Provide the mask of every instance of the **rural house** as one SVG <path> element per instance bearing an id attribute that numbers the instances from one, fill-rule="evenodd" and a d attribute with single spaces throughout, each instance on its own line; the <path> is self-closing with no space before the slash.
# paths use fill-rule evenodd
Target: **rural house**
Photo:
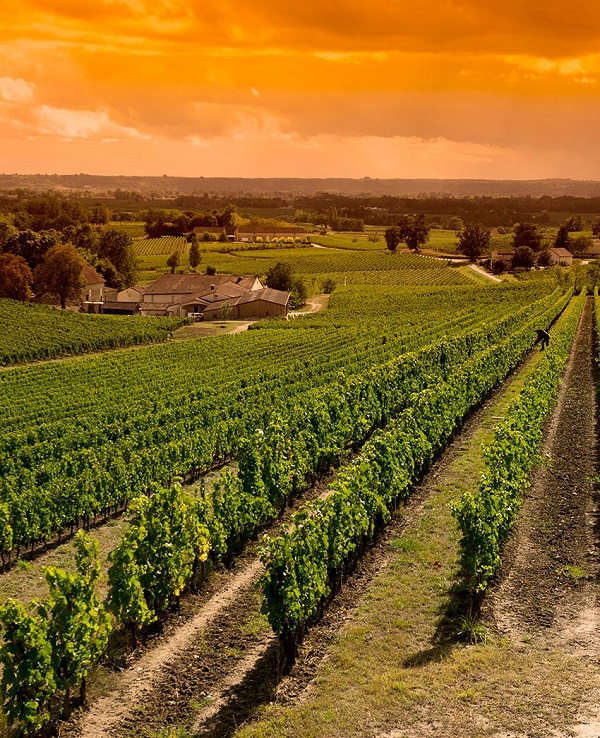
<path id="1" fill-rule="evenodd" d="M 102 302 L 104 298 L 106 280 L 89 264 L 87 263 L 83 266 L 82 275 L 85 284 L 82 293 L 82 301 L 89 302 Z"/>
<path id="2" fill-rule="evenodd" d="M 257 290 L 249 291 L 239 297 L 215 303 L 204 308 L 204 320 L 211 320 L 227 318 L 233 320 L 241 320 L 253 318 L 278 317 L 285 317 L 288 313 L 290 293 L 269 288 L 265 288 Z"/>
<path id="3" fill-rule="evenodd" d="M 554 265 L 569 266 L 572 264 L 573 258 L 572 254 L 567 249 L 560 247 L 556 247 L 549 250 L 549 264 Z"/>
<path id="4" fill-rule="evenodd" d="M 165 315 L 184 317 L 202 315 L 209 320 L 227 315 L 231 319 L 250 317 L 264 317 L 278 315 L 287 315 L 289 293 L 265 288 L 257 277 L 247 277 L 224 274 L 220 275 L 186 274 L 163 274 L 153 283 L 146 287 L 139 303 L 142 316 Z"/>

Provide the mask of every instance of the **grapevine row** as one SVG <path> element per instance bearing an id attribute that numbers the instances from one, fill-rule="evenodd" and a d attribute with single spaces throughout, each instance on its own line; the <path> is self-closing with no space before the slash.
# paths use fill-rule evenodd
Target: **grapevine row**
<path id="1" fill-rule="evenodd" d="M 183 325 L 184 320 L 177 318 L 143 318 L 131 316 L 88 315 L 59 310 L 31 303 L 25 304 L 12 300 L 0 299 L 0 323 L 3 329 L 0 333 L 0 365 L 10 365 L 107 349 L 165 341 L 170 332 Z"/>
<path id="2" fill-rule="evenodd" d="M 408 494 L 412 484 L 447 440 L 462 419 L 518 362 L 533 343 L 535 325 L 556 315 L 556 311 L 549 311 L 513 327 L 506 340 L 500 340 L 491 347 L 470 354 L 461 346 L 456 350 L 465 352 L 465 362 L 455 367 L 442 381 L 413 394 L 409 405 L 383 432 L 375 434 L 355 461 L 340 472 L 328 498 L 310 503 L 292 518 L 291 527 L 265 543 L 261 556 L 266 570 L 262 580 L 265 599 L 265 608 L 272 626 L 285 643 L 288 658 L 293 659 L 296 644 L 308 622 L 315 616 L 358 547 L 373 534 L 378 527 L 389 520 L 391 508 Z"/>
<path id="3" fill-rule="evenodd" d="M 146 492 L 154 482 L 166 484 L 174 477 L 184 475 L 193 467 L 208 468 L 217 459 L 239 453 L 241 464 L 252 463 L 244 452 L 245 438 L 252 437 L 254 429 L 268 429 L 273 417 L 272 406 L 265 399 L 275 397 L 274 386 L 256 385 L 257 397 L 265 397 L 258 412 L 252 407 L 253 393 L 248 387 L 241 387 L 238 403 L 230 394 L 225 408 L 191 403 L 170 408 L 162 415 L 155 413 L 153 428 L 141 421 L 136 431 L 125 436 L 113 432 L 109 443 L 81 448 L 56 462 L 35 456 L 37 447 L 13 448 L 0 459 L 5 471 L 0 490 L 0 516 L 5 522 L 4 538 L 0 542 L 1 556 L 10 555 L 13 546 L 33 545 L 81 519 L 87 519 Z M 333 461 L 346 446 L 358 443 L 374 428 L 385 423 L 386 412 L 396 412 L 411 390 L 437 380 L 463 359 L 459 346 L 468 356 L 525 315 L 540 308 L 535 304 L 481 329 L 456 335 L 451 341 L 441 341 L 415 355 L 409 354 L 348 378 L 342 376 L 320 388 L 303 393 L 302 402 L 289 393 L 289 383 L 279 383 L 279 411 L 287 417 L 301 420 L 290 432 L 302 438 L 311 426 L 316 435 L 307 442 L 307 450 L 296 451 L 295 488 L 301 488 L 305 479 Z M 552 294 L 540 304 L 553 304 L 557 298 Z M 245 403 L 250 403 L 247 416 Z M 54 445 L 47 441 L 43 448 Z"/>
<path id="4" fill-rule="evenodd" d="M 195 509 L 211 555 L 216 561 L 227 555 L 236 543 L 253 535 L 282 509 L 291 495 L 304 487 L 308 478 L 333 460 L 349 444 L 362 442 L 376 428 L 400 412 L 400 421 L 392 421 L 393 428 L 411 418 L 412 442 L 404 447 L 408 457 L 414 460 L 421 428 L 431 426 L 442 440 L 448 432 L 438 427 L 450 418 L 450 431 L 458 413 L 448 415 L 448 408 L 440 403 L 445 393 L 452 392 L 463 402 L 458 418 L 510 368 L 531 342 L 532 326 L 535 321 L 553 318 L 569 299 L 568 295 L 541 311 L 522 310 L 520 316 L 499 321 L 492 329 L 471 332 L 416 354 L 401 357 L 395 366 L 372 371 L 368 379 L 350 379 L 336 393 L 296 406 L 290 416 L 273 418 L 269 425 L 246 438 L 240 448 L 239 473 L 235 476 L 226 468 L 212 490 L 203 494 Z M 152 546 L 161 546 L 156 537 L 148 534 L 148 524 L 135 522 L 140 510 L 154 506 L 154 502 L 142 499 L 135 503 L 134 524 L 112 556 L 113 564 L 109 573 L 112 601 L 120 603 L 116 612 L 132 632 L 155 619 L 182 588 L 182 582 L 176 576 L 167 587 L 169 593 L 156 602 L 157 582 L 144 583 L 144 577 L 164 576 L 168 567 Z M 380 475 L 380 484 L 389 491 L 398 484 L 388 476 L 395 465 L 381 442 L 388 435 L 376 433 L 357 462 L 349 468 L 367 470 L 367 480 L 373 481 L 369 471 L 374 449 L 390 463 Z M 164 519 L 176 506 L 174 502 L 149 516 L 153 521 Z M 415 415 L 415 410 L 405 406 L 418 397 L 421 408 L 429 407 L 429 414 Z M 344 521 L 344 502 L 331 518 L 339 523 Z M 339 483 L 344 490 L 348 471 L 343 471 Z M 484 346 L 491 338 L 495 343 L 494 349 L 486 351 Z M 509 339 L 496 343 L 507 329 L 511 332 Z M 348 529 L 341 532 L 347 542 L 353 541 Z M 492 367 L 486 372 L 481 369 L 489 362 Z M 301 527 L 296 516 L 296 530 Z"/>
<path id="5" fill-rule="evenodd" d="M 460 543 L 462 575 L 470 592 L 480 596 L 500 566 L 502 549 L 521 506 L 524 492 L 529 485 L 531 469 L 539 459 L 539 448 L 545 422 L 555 404 L 560 380 L 569 357 L 571 347 L 583 309 L 586 296 L 584 290 L 571 304 L 564 316 L 553 331 L 549 347 L 516 399 L 512 402 L 503 421 L 496 426 L 493 440 L 484 453 L 487 468 L 481 478 L 477 494 L 466 492 L 453 510 L 462 534 Z"/>

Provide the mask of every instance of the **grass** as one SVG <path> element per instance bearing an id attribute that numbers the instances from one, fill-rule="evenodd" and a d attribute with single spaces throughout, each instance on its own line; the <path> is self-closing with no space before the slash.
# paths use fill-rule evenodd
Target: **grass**
<path id="1" fill-rule="evenodd" d="M 48 592 L 42 569 L 47 566 L 55 566 L 71 570 L 75 569 L 75 551 L 70 541 L 54 548 L 32 561 L 18 560 L 11 570 L 0 576 L 0 602 L 4 602 L 11 597 L 17 598 L 26 603 L 33 599 L 47 596 Z M 90 531 L 90 536 L 98 541 L 100 552 L 100 560 L 103 576 L 99 584 L 99 592 L 105 597 L 107 584 L 106 575 L 109 566 L 108 554 L 118 543 L 127 524 L 125 518 L 119 518 L 108 522 Z"/>
<path id="2" fill-rule="evenodd" d="M 600 679 L 572 654 L 551 650 L 538 636 L 516 646 L 494 634 L 488 624 L 470 617 L 463 611 L 461 593 L 456 581 L 458 557 L 458 532 L 448 506 L 466 490 L 474 488 L 484 467 L 480 447 L 490 440 L 495 425 L 538 361 L 538 352 L 485 414 L 476 431 L 469 436 L 438 481 L 433 481 L 431 493 L 416 520 L 390 544 L 390 563 L 376 579 L 348 625 L 342 631 L 318 671 L 309 693 L 295 706 L 266 705 L 257 721 L 236 731 L 237 738 L 350 738 L 368 736 L 471 738 L 504 735 L 544 738 L 575 723 L 582 693 L 597 686 Z M 472 646 L 458 641 L 459 634 Z"/>

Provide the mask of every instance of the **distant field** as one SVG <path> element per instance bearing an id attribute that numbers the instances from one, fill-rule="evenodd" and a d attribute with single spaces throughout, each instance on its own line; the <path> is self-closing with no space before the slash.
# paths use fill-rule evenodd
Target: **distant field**
<path id="1" fill-rule="evenodd" d="M 110 225 L 120 228 L 133 238 L 136 239 L 141 238 L 145 238 L 146 234 L 145 229 L 145 222 L 112 221 Z"/>
<path id="2" fill-rule="evenodd" d="M 312 242 L 316 244 L 339 249 L 375 251 L 387 249 L 384 235 L 385 227 L 366 227 L 365 232 L 338 233 L 325 236 L 312 236 Z M 430 230 L 429 239 L 423 248 L 450 254 L 455 254 L 458 241 L 457 232 L 450 230 Z M 377 239 L 376 242 L 370 239 Z"/>
<path id="3" fill-rule="evenodd" d="M 425 256 L 417 256 L 403 252 L 392 254 L 386 250 L 341 250 L 330 248 L 318 249 L 311 247 L 290 249 L 271 248 L 222 254 L 217 252 L 205 253 L 198 268 L 198 272 L 205 272 L 207 264 L 214 266 L 218 273 L 228 273 L 264 276 L 270 268 L 280 261 L 289 264 L 295 272 L 308 278 L 314 277 L 321 281 L 330 275 L 337 283 L 356 284 L 366 284 L 371 282 L 379 284 L 467 284 L 471 280 L 444 261 Z M 167 255 L 143 258 L 140 270 L 140 280 L 144 282 L 152 281 L 161 273 L 167 270 L 166 263 Z M 187 269 L 187 259 L 182 259 L 180 270 Z"/>

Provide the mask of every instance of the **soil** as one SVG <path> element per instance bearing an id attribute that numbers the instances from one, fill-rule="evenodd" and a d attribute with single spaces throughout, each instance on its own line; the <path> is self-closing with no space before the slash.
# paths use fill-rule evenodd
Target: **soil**
<path id="1" fill-rule="evenodd" d="M 600 568 L 598 544 L 599 522 L 594 480 L 598 461 L 596 383 L 596 373 L 591 298 L 588 299 L 559 394 L 558 405 L 548 425 L 542 451 L 545 462 L 537 471 L 521 512 L 515 532 L 505 550 L 502 574 L 488 602 L 488 607 L 500 631 L 510 634 L 512 640 L 518 640 L 536 631 L 551 640 L 573 639 L 586 648 L 590 645 L 591 632 L 597 630 L 596 590 Z"/>

